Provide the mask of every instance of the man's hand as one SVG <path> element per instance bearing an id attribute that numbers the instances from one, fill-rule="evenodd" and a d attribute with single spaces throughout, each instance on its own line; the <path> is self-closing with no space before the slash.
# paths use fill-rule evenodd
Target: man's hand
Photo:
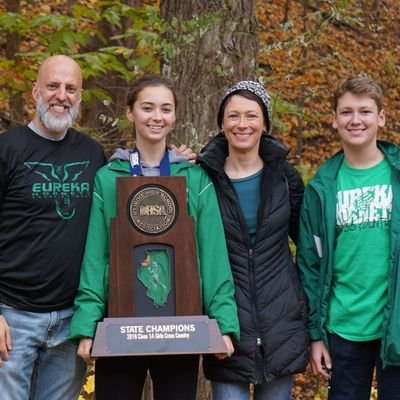
<path id="1" fill-rule="evenodd" d="M 325 344 L 321 341 L 313 341 L 311 344 L 311 359 L 310 361 L 313 373 L 321 375 L 326 378 L 330 378 L 330 373 L 332 368 L 332 364 L 329 352 Z"/>
<path id="2" fill-rule="evenodd" d="M 192 163 L 195 163 L 197 158 L 197 154 L 192 151 L 192 149 L 187 146 L 183 144 L 181 144 L 178 149 L 175 145 L 172 145 L 170 146 L 171 150 L 175 150 L 175 152 L 177 155 L 186 157 L 187 160 Z"/>
<path id="3" fill-rule="evenodd" d="M 10 328 L 7 323 L 4 317 L 5 316 L 0 315 L 0 367 L 2 367 L 5 361 L 9 360 L 9 356 L 8 352 L 12 350 L 11 332 Z"/>
<path id="4" fill-rule="evenodd" d="M 220 360 L 222 360 L 232 355 L 234 351 L 234 347 L 231 339 L 229 335 L 222 335 L 223 339 L 227 348 L 227 352 L 225 353 L 218 353 L 214 355 Z"/>
<path id="5" fill-rule="evenodd" d="M 79 343 L 77 351 L 77 355 L 81 357 L 86 363 L 89 363 L 95 359 L 90 357 L 92 356 L 90 355 L 92 347 L 93 342 L 93 338 L 82 338 Z"/>

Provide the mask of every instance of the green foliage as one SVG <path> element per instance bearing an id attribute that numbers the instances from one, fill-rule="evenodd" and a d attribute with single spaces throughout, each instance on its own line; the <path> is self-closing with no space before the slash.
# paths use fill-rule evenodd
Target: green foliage
<path id="1" fill-rule="evenodd" d="M 82 66 L 85 79 L 92 77 L 99 77 L 111 71 L 127 82 L 133 79 L 139 70 L 150 72 L 155 72 L 159 70 L 159 59 L 153 56 L 159 51 L 160 43 L 159 27 L 161 26 L 158 7 L 130 7 L 117 0 L 101 1 L 94 5 L 89 6 L 82 1 L 74 4 L 69 15 L 54 12 L 50 13 L 43 12 L 39 7 L 31 8 L 29 12 L 20 13 L 0 12 L 0 35 L 14 38 L 18 35 L 24 47 L 15 53 L 12 60 L 5 60 L 0 62 L 0 101 L 5 100 L 16 94 L 28 91 L 36 74 L 37 65 L 48 56 L 55 54 L 65 54 L 74 57 Z M 91 89 L 85 94 L 84 99 L 89 101 L 94 96 L 104 99 L 108 96 L 104 91 Z M 131 36 L 134 36 L 138 44 L 136 49 L 129 48 L 123 40 Z M 111 32 L 122 32 L 109 37 L 104 37 L 102 29 L 105 23 L 109 24 Z"/>
<path id="2" fill-rule="evenodd" d="M 300 118 L 305 122 L 309 122 L 316 119 L 318 117 L 315 115 L 309 115 L 304 113 L 304 109 L 299 105 L 295 103 L 287 101 L 280 97 L 279 94 L 269 91 L 273 102 L 273 126 L 277 128 L 281 132 L 286 134 L 290 132 L 290 127 L 284 122 L 283 118 L 293 116 L 300 120 Z"/>
<path id="3" fill-rule="evenodd" d="M 43 59 L 54 54 L 65 54 L 74 57 L 80 64 L 83 70 L 84 79 L 101 77 L 111 71 L 125 82 L 131 81 L 139 71 L 158 73 L 160 66 L 160 58 L 169 59 L 175 57 L 184 46 L 193 46 L 196 38 L 201 37 L 208 28 L 218 22 L 218 16 L 214 14 L 196 16 L 191 20 L 179 21 L 175 18 L 169 23 L 160 19 L 158 7 L 145 6 L 139 7 L 131 7 L 118 0 L 99 1 L 93 4 L 82 0 L 74 3 L 68 15 L 57 12 L 47 12 L 37 7 L 33 7 L 27 12 L 16 13 L 0 12 L 0 35 L 18 36 L 25 47 L 15 54 L 13 59 L 0 62 L 0 101 L 8 99 L 13 95 L 30 91 L 31 82 L 35 77 L 37 66 Z M 84 101 L 90 101 L 95 96 L 103 100 L 107 97 L 106 93 L 97 89 L 90 89 L 85 93 Z M 106 38 L 103 30 L 105 24 L 109 26 L 110 36 Z M 131 38 L 135 39 L 135 48 L 130 48 L 127 44 Z"/>
<path id="4" fill-rule="evenodd" d="M 384 70 L 387 75 L 394 75 L 396 72 L 397 66 L 395 60 L 389 55 L 384 65 Z"/>
<path id="5" fill-rule="evenodd" d="M 68 12 L 49 12 L 48 6 L 25 8 L 21 3 L 21 13 L 0 12 L 0 35 L 17 36 L 21 39 L 21 50 L 15 53 L 13 60 L 0 61 L 0 102 L 5 103 L 14 95 L 30 93 L 31 83 L 35 78 L 38 64 L 44 59 L 53 54 L 63 54 L 70 55 L 78 61 L 82 68 L 84 79 L 100 79 L 111 72 L 128 84 L 139 72 L 160 73 L 160 58 L 167 62 L 186 49 L 196 50 L 195 45 L 202 36 L 220 22 L 222 10 L 199 15 L 186 20 L 174 18 L 170 21 L 161 20 L 158 7 L 151 6 L 133 7 L 126 5 L 122 0 L 112 0 L 93 2 L 77 0 Z M 299 115 L 303 110 L 276 97 L 275 114 L 275 126 L 286 132 L 290 129 L 280 121 L 280 115 L 287 114 Z M 87 103 L 96 98 L 104 102 L 113 102 L 108 92 L 103 88 L 96 87 L 85 90 L 82 100 Z M 225 72 L 221 65 L 215 65 L 215 73 L 222 76 Z M 303 46 L 307 46 L 307 36 L 297 39 Z M 133 38 L 135 47 L 131 48 Z M 104 26 L 109 27 L 105 32 Z"/>
<path id="6" fill-rule="evenodd" d="M 25 22 L 21 15 L 16 13 L 8 12 L 10 13 L 0 13 L 0 32 L 19 33 L 23 32 L 25 26 Z"/>
<path id="7" fill-rule="evenodd" d="M 317 169 L 316 168 L 306 164 L 302 164 L 297 166 L 296 167 L 296 168 L 302 177 L 303 181 L 305 185 L 313 178 L 315 174 Z"/>
<path id="8" fill-rule="evenodd" d="M 96 97 L 100 99 L 105 103 L 110 104 L 112 100 L 108 93 L 104 90 L 97 88 L 95 88 L 90 90 L 86 90 L 82 92 L 82 99 L 85 103 L 89 103 L 93 98 L 94 97 Z"/>
<path id="9" fill-rule="evenodd" d="M 327 0 L 330 7 L 329 16 L 330 21 L 344 22 L 350 25 L 357 25 L 361 27 L 364 26 L 361 16 L 361 5 L 357 2 L 353 0 Z M 353 16 L 347 12 L 351 9 L 353 8 L 355 12 L 355 16 Z"/>
<path id="10" fill-rule="evenodd" d="M 270 52 L 276 49 L 286 48 L 288 52 L 288 56 L 291 57 L 292 53 L 295 48 L 306 48 L 313 44 L 318 44 L 322 35 L 331 24 L 338 23 L 344 23 L 353 26 L 364 26 L 361 14 L 361 6 L 353 0 L 327 0 L 325 7 L 315 9 L 309 8 L 306 20 L 305 28 L 303 32 L 287 40 L 278 40 L 268 44 L 261 48 L 261 52 Z M 276 32 L 289 32 L 294 26 L 294 22 L 289 20 L 277 25 Z M 348 10 L 354 8 L 354 15 L 350 14 Z M 310 2 L 311 6 L 314 3 Z"/>

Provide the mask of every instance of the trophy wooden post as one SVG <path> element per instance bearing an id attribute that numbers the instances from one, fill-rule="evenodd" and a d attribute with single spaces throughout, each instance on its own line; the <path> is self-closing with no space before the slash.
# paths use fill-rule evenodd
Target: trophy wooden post
<path id="1" fill-rule="evenodd" d="M 98 323 L 92 351 L 92 357 L 131 355 L 218 353 L 227 351 L 216 321 L 201 315 L 202 310 L 193 217 L 187 215 L 186 190 L 186 177 L 118 177 L 117 182 L 117 215 L 111 222 L 109 298 L 108 317 Z"/>

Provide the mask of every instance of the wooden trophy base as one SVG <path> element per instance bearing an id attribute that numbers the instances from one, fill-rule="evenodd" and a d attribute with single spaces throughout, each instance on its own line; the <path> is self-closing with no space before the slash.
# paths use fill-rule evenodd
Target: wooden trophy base
<path id="1" fill-rule="evenodd" d="M 96 357 L 160 355 L 187 354 L 226 353 L 227 349 L 216 321 L 205 316 L 173 316 L 171 317 L 145 317 L 141 318 L 135 317 L 104 318 L 103 322 L 98 323 L 91 356 Z"/>

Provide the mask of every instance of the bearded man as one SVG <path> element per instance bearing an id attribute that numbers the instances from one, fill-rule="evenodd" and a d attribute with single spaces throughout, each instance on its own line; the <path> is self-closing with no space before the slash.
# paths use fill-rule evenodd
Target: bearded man
<path id="1" fill-rule="evenodd" d="M 76 344 L 67 340 L 74 299 L 77 289 L 90 209 L 93 179 L 96 171 L 106 161 L 101 146 L 89 137 L 71 128 L 79 113 L 82 90 L 82 73 L 78 64 L 70 57 L 59 55 L 46 59 L 40 66 L 32 91 L 36 104 L 35 118 L 28 125 L 9 130 L 0 135 L 0 376 L 1 398 L 5 400 L 25 399 L 36 400 L 70 400 L 78 397 L 87 366 L 76 354 Z"/>

